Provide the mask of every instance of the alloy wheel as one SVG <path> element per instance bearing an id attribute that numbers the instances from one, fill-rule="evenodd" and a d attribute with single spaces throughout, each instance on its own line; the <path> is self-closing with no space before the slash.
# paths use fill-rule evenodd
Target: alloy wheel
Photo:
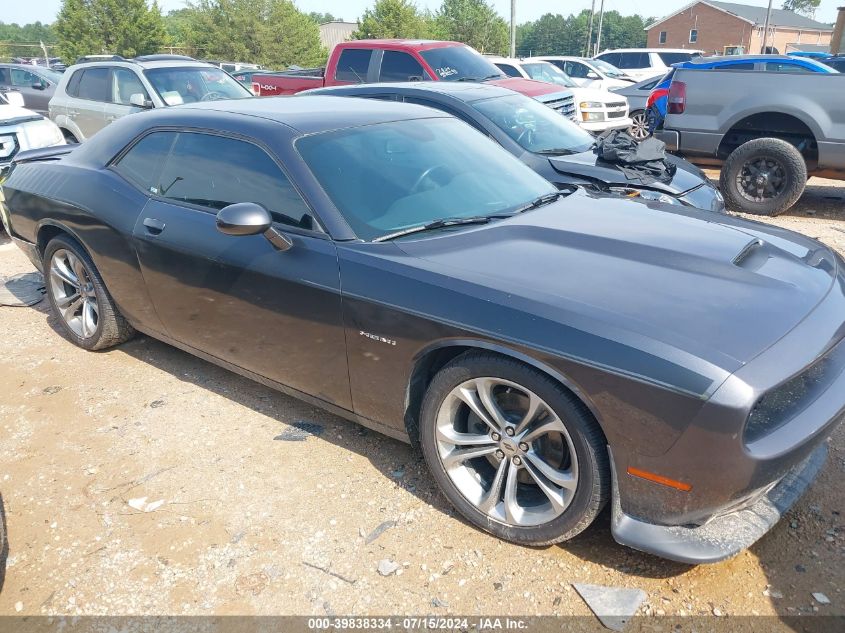
<path id="1" fill-rule="evenodd" d="M 754 202 L 762 202 L 780 196 L 788 186 L 788 180 L 784 166 L 778 161 L 772 158 L 763 156 L 755 158 L 746 162 L 736 178 L 737 189 L 744 199 Z"/>
<path id="2" fill-rule="evenodd" d="M 560 516 L 572 502 L 578 486 L 578 462 L 573 442 L 565 425 L 552 408 L 535 393 L 516 383 L 498 378 L 480 377 L 465 382 L 454 388 L 441 403 L 436 418 L 436 438 L 439 457 L 444 469 L 460 493 L 479 510 L 496 521 L 518 527 L 542 525 Z"/>
<path id="3" fill-rule="evenodd" d="M 649 136 L 649 128 L 648 119 L 646 113 L 643 111 L 634 114 L 631 116 L 632 124 L 630 131 L 631 136 L 640 142 Z"/>
<path id="4" fill-rule="evenodd" d="M 50 262 L 51 294 L 60 316 L 71 331 L 80 338 L 87 339 L 95 335 L 98 327 L 100 310 L 93 282 L 83 262 L 69 250 L 59 249 L 53 255 Z"/>

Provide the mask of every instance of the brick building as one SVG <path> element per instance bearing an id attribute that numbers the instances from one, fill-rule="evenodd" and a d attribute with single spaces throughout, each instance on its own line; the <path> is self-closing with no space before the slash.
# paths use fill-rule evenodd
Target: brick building
<path id="1" fill-rule="evenodd" d="M 653 23 L 646 28 L 649 48 L 687 48 L 704 50 L 706 54 L 728 54 L 761 53 L 767 8 L 710 0 L 699 0 Z M 821 23 L 799 14 L 781 9 L 772 9 L 767 46 L 774 47 L 780 54 L 796 50 L 826 50 L 830 47 L 833 30 L 833 25 Z"/>

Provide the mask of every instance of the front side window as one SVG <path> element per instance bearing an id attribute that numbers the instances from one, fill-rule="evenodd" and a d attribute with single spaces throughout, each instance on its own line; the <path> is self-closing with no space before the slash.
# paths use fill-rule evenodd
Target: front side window
<path id="1" fill-rule="evenodd" d="M 133 94 L 139 94 L 145 101 L 149 99 L 147 92 L 138 76 L 131 70 L 124 68 L 114 68 L 112 74 L 112 102 L 117 104 L 126 105 L 131 105 L 131 98 Z"/>
<path id="2" fill-rule="evenodd" d="M 599 59 L 595 59 L 590 62 L 600 70 L 607 76 L 613 78 L 622 77 L 626 74 L 617 67 L 605 61 Z"/>
<path id="3" fill-rule="evenodd" d="M 631 69 L 650 68 L 650 61 L 648 53 L 634 52 L 629 52 L 625 53 L 621 53 L 617 67 L 621 69 Z"/>
<path id="4" fill-rule="evenodd" d="M 805 67 L 787 62 L 766 62 L 765 66 L 765 70 L 770 72 L 793 73 L 798 73 L 813 72 Z"/>
<path id="5" fill-rule="evenodd" d="M 693 59 L 696 56 L 690 53 L 670 52 L 660 52 L 658 55 L 666 66 L 670 66 L 677 63 L 687 62 Z"/>
<path id="6" fill-rule="evenodd" d="M 545 62 L 532 62 L 530 63 L 525 63 L 521 66 L 531 79 L 564 86 L 571 88 L 578 87 L 576 83 L 567 75 L 555 65 Z"/>
<path id="7" fill-rule="evenodd" d="M 433 48 L 421 51 L 420 54 L 426 62 L 434 71 L 436 79 L 446 81 L 484 81 L 490 79 L 503 78 L 503 73 L 494 64 L 470 47 L 462 45 Z"/>
<path id="8" fill-rule="evenodd" d="M 620 64 L 621 62 L 621 53 L 606 53 L 595 58 L 595 61 L 600 61 L 611 65 L 618 68 L 621 68 Z"/>
<path id="9" fill-rule="evenodd" d="M 249 98 L 253 97 L 252 93 L 246 88 L 221 69 L 214 67 L 167 67 L 145 70 L 145 74 L 155 90 L 167 105 L 179 105 L 185 103 L 191 103 L 229 99 Z"/>
<path id="10" fill-rule="evenodd" d="M 396 82 L 419 81 L 429 79 L 421 64 L 410 54 L 399 51 L 384 51 L 383 56 L 380 74 L 380 82 Z"/>
<path id="11" fill-rule="evenodd" d="M 587 76 L 590 70 L 586 65 L 578 62 L 570 61 L 566 61 L 564 64 L 563 70 L 568 76 L 581 79 L 587 78 Z"/>
<path id="12" fill-rule="evenodd" d="M 342 51 L 338 61 L 335 76 L 335 80 L 357 83 L 363 83 L 367 81 L 368 71 L 373 51 L 372 49 L 367 49 L 347 48 Z"/>
<path id="13" fill-rule="evenodd" d="M 472 106 L 501 129 L 513 140 L 524 149 L 531 152 L 555 155 L 566 155 L 587 151 L 594 145 L 594 139 L 589 133 L 550 108 L 531 98 L 515 94 L 507 96 L 474 102 Z"/>
<path id="14" fill-rule="evenodd" d="M 110 101 L 111 93 L 109 85 L 109 69 L 101 67 L 99 68 L 87 68 L 83 72 L 76 90 L 76 95 L 81 99 L 103 102 Z"/>
<path id="15" fill-rule="evenodd" d="M 41 83 L 41 78 L 30 72 L 16 68 L 12 68 L 11 73 L 12 85 L 19 87 L 31 87 L 36 83 Z"/>
<path id="16" fill-rule="evenodd" d="M 301 138 L 296 145 L 305 162 L 337 208 L 360 238 L 370 240 L 440 219 L 485 216 L 511 212 L 542 196 L 557 191 L 551 184 L 504 150 L 464 123 L 451 118 L 404 120 L 311 135 Z"/>

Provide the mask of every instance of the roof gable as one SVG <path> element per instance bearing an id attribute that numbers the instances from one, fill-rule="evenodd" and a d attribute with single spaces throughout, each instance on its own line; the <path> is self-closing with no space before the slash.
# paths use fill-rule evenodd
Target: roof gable
<path id="1" fill-rule="evenodd" d="M 650 30 L 669 19 L 678 15 L 697 5 L 702 4 L 735 16 L 740 19 L 755 26 L 764 26 L 766 18 L 767 7 L 755 6 L 712 0 L 697 0 L 647 26 L 645 30 Z M 812 30 L 833 31 L 833 26 L 829 24 L 818 22 L 807 17 L 793 12 L 781 9 L 773 9 L 770 21 L 770 26 L 775 27 Z"/>

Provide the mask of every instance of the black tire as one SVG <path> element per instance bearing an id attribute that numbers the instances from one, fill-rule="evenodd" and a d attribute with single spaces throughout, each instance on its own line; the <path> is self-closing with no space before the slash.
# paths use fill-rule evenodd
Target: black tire
<path id="1" fill-rule="evenodd" d="M 44 273 L 46 292 L 53 312 L 56 316 L 60 326 L 70 340 L 80 347 L 87 350 L 100 350 L 112 347 L 128 340 L 134 335 L 135 330 L 120 313 L 109 293 L 95 265 L 84 249 L 76 240 L 66 235 L 59 235 L 51 240 L 46 246 L 42 260 Z M 74 332 L 63 317 L 56 303 L 53 284 L 56 283 L 50 271 L 53 255 L 60 250 L 71 252 L 82 264 L 93 288 L 98 308 L 98 317 L 94 334 L 85 338 Z"/>
<path id="2" fill-rule="evenodd" d="M 608 501 L 610 486 L 610 471 L 606 439 L 589 411 L 582 402 L 548 376 L 516 360 L 485 352 L 467 352 L 453 360 L 437 373 L 425 394 L 421 414 L 420 443 L 428 467 L 441 490 L 456 509 L 474 525 L 502 539 L 522 545 L 543 546 L 571 539 L 590 525 Z M 496 520 L 478 508 L 464 496 L 448 474 L 439 454 L 436 428 L 438 411 L 445 398 L 458 386 L 467 381 L 480 377 L 494 377 L 515 383 L 530 390 L 548 404 L 565 426 L 571 438 L 578 461 L 578 484 L 571 501 L 562 514 L 545 523 L 529 526 L 512 525 Z"/>
<path id="3" fill-rule="evenodd" d="M 62 130 L 63 135 L 67 144 L 78 144 L 79 142 L 75 136 L 67 130 L 63 129 Z"/>
<path id="4" fill-rule="evenodd" d="M 774 138 L 763 138 L 746 142 L 731 153 L 723 166 L 720 177 L 720 187 L 728 209 L 763 216 L 775 216 L 788 210 L 796 203 L 803 193 L 807 182 L 807 167 L 803 157 L 796 147 L 785 141 Z M 749 199 L 738 182 L 745 168 L 754 169 L 754 163 L 763 159 L 771 161 L 782 176 L 777 178 L 777 191 L 774 195 L 761 196 L 761 200 Z M 749 178 L 754 176 L 747 173 Z"/>

